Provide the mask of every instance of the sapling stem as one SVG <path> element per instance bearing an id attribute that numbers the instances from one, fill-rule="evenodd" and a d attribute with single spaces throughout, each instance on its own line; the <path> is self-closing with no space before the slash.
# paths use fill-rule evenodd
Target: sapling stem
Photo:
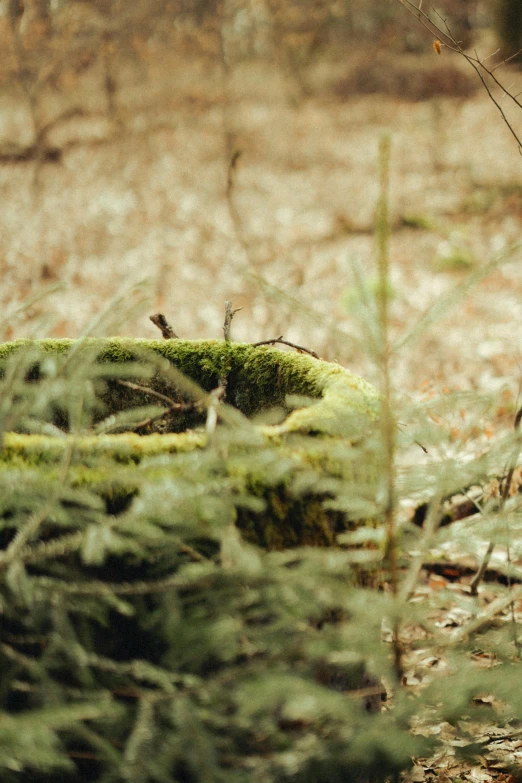
<path id="1" fill-rule="evenodd" d="M 395 462 L 396 440 L 395 429 L 396 425 L 393 410 L 393 394 L 390 373 L 389 304 L 390 290 L 389 238 L 390 234 L 389 209 L 389 170 L 391 143 L 390 135 L 386 134 L 381 137 L 379 148 L 379 182 L 380 188 L 376 219 L 378 275 L 377 306 L 380 336 L 379 367 L 381 375 L 381 426 L 385 482 L 384 519 L 387 535 L 386 550 L 389 567 L 391 589 L 394 596 L 398 596 L 398 575 L 396 529 L 396 469 Z M 399 638 L 400 630 L 399 619 L 394 619 L 392 644 L 395 672 L 399 683 L 403 678 L 402 649 Z"/>

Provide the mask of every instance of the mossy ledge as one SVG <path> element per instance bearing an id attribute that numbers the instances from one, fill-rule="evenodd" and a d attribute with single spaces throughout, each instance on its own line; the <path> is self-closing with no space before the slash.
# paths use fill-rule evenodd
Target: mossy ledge
<path id="1" fill-rule="evenodd" d="M 151 365 L 153 370 L 145 381 L 136 371 L 136 382 L 175 399 L 189 399 L 191 393 L 211 392 L 225 376 L 228 403 L 253 420 L 242 438 L 227 444 L 229 459 L 221 474 L 232 495 L 255 497 L 261 502 L 262 510 L 239 504 L 234 519 L 246 538 L 269 550 L 301 545 L 332 546 L 339 531 L 346 528 L 343 514 L 324 507 L 324 491 L 295 490 L 311 474 L 360 483 L 354 473 L 360 467 L 347 461 L 344 466 L 332 456 L 327 441 L 350 443 L 361 440 L 378 416 L 378 394 L 370 384 L 340 366 L 272 348 L 211 340 L 191 341 L 171 340 L 89 339 L 77 340 L 21 340 L 0 345 L 0 372 L 5 373 L 8 362 L 28 351 L 24 372 L 30 385 L 50 374 L 55 377 L 69 373 L 73 385 L 79 369 L 79 383 L 96 376 L 98 400 L 90 405 L 93 421 L 139 406 L 157 404 L 151 395 L 117 384 L 118 366 L 129 362 L 130 380 L 135 367 Z M 107 513 L 118 515 L 125 512 L 134 498 L 149 494 L 198 464 L 197 453 L 213 447 L 203 426 L 206 412 L 202 409 L 196 417 L 184 414 L 169 423 L 169 432 L 141 435 L 132 432 L 96 435 L 89 431 L 55 437 L 6 431 L 0 456 L 0 481 L 7 486 L 23 481 L 26 474 L 43 483 L 59 483 L 63 464 L 68 461 L 67 482 L 72 489 L 91 492 L 104 501 Z M 266 478 L 261 451 L 276 450 L 277 477 Z M 278 424 L 265 424 L 262 414 L 278 406 L 280 414 Z M 97 377 L 95 370 L 104 364 L 115 365 L 114 377 L 110 370 Z M 291 409 L 287 397 L 293 396 L 302 407 Z M 169 367 L 184 376 L 169 376 Z M 161 367 L 156 360 L 169 360 Z M 376 481 L 364 475 L 364 482 Z M 183 377 L 195 385 L 184 384 Z M 64 416 L 58 409 L 57 420 Z"/>
<path id="2" fill-rule="evenodd" d="M 314 359 L 306 355 L 286 352 L 271 347 L 212 340 L 156 340 L 121 338 L 85 338 L 80 340 L 66 339 L 19 340 L 0 344 L 0 368 L 9 357 L 24 349 L 35 354 L 33 376 L 41 371 L 35 367 L 47 356 L 74 357 L 75 362 L 82 361 L 116 365 L 136 361 L 145 363 L 155 355 L 163 358 L 206 393 L 218 387 L 219 379 L 225 377 L 227 382 L 227 402 L 250 418 L 277 406 L 285 408 L 287 415 L 282 423 L 272 428 L 266 428 L 267 434 L 273 429 L 274 433 L 309 432 L 336 435 L 357 435 L 353 424 L 359 420 L 375 420 L 378 410 L 378 396 L 376 390 L 366 381 L 339 365 Z M 98 418 L 140 405 L 158 402 L 148 395 L 128 389 L 116 383 L 109 383 L 100 396 L 103 403 L 103 412 Z M 164 394 L 179 395 L 179 391 L 159 371 L 145 385 Z M 181 413 L 172 424 L 172 431 L 182 432 L 194 428 L 194 416 Z M 314 404 L 291 411 L 286 407 L 288 396 L 310 398 Z"/>

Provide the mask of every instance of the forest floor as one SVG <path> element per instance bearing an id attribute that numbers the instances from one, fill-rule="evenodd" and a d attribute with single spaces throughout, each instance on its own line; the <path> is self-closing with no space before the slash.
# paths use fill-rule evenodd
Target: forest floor
<path id="1" fill-rule="evenodd" d="M 49 112 L 86 105 L 93 114 L 59 123 L 50 138 L 66 150 L 61 164 L 7 163 L 0 165 L 0 245 L 2 340 L 32 335 L 77 336 L 89 328 L 96 333 L 159 337 L 148 316 L 162 311 L 182 338 L 221 337 L 225 298 L 244 308 L 233 321 L 233 339 L 253 342 L 281 335 L 378 382 L 378 373 L 360 330 L 354 263 L 365 271 L 370 289 L 375 286 L 376 264 L 374 218 L 379 186 L 378 148 L 383 133 L 391 136 L 391 338 L 400 341 L 434 304 L 504 253 L 507 260 L 494 268 L 452 308 L 441 312 L 433 324 L 393 356 L 393 381 L 400 397 L 424 402 L 441 393 L 479 392 L 493 395 L 494 404 L 468 426 L 465 402 L 440 425 L 452 430 L 455 452 L 480 449 L 498 429 L 512 427 L 522 381 L 522 250 L 516 248 L 522 229 L 522 162 L 516 144 L 482 87 L 458 98 L 445 93 L 423 101 L 399 94 L 351 95 L 346 63 L 332 62 L 311 72 L 307 95 L 293 73 L 268 63 L 239 65 L 227 74 L 211 61 L 181 62 L 154 58 L 120 75 L 116 114 L 106 116 L 94 73 L 76 83 L 73 97 L 48 102 Z M 456 759 L 457 738 L 444 726 L 437 729 L 448 734 L 445 754 L 415 766 L 410 783 L 435 780 L 508 781 L 507 765 L 522 762 L 522 740 L 518 729 L 493 727 L 483 733 L 483 763 L 471 765 Z M 30 116 L 18 95 L 0 93 L 0 144 L 29 141 Z M 467 590 L 466 578 L 426 575 L 425 590 Z M 363 65 L 375 62 L 367 50 L 349 55 Z M 407 686 L 416 688 L 423 681 L 413 665 Z M 47 290 L 49 295 L 20 310 L 20 303 Z M 426 55 L 433 70 L 450 55 Z M 518 72 L 505 72 L 509 85 L 522 79 Z M 504 99 L 502 105 L 516 123 L 519 118 Z M 463 620 L 455 613 L 448 622 L 458 625 Z M 229 156 L 240 153 L 232 170 Z"/>

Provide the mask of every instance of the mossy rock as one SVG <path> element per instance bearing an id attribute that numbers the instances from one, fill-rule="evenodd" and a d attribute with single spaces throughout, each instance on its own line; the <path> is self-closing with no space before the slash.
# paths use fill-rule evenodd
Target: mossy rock
<path id="1" fill-rule="evenodd" d="M 30 471 L 44 481 L 58 481 L 65 458 L 69 461 L 67 474 L 71 487 L 87 489 L 102 497 L 110 514 L 123 513 L 133 498 L 168 480 L 171 476 L 192 470 L 188 454 L 215 447 L 221 428 L 210 439 L 205 427 L 207 395 L 225 380 L 227 411 L 235 417 L 230 405 L 242 414 L 226 431 L 227 453 L 226 479 L 234 496 L 246 495 L 259 499 L 260 505 L 238 504 L 237 524 L 249 540 L 271 550 L 300 545 L 332 545 L 345 523 L 343 513 L 325 508 L 323 502 L 329 491 L 314 489 L 318 476 L 369 482 L 368 467 L 349 462 L 349 477 L 330 443 L 355 444 L 363 438 L 378 416 L 378 396 L 372 385 L 338 365 L 268 347 L 211 340 L 181 341 L 88 338 L 81 340 L 20 340 L 0 345 L 0 366 L 6 374 L 18 361 L 28 386 L 38 401 L 38 383 L 62 390 L 59 381 L 70 382 L 63 398 L 50 396 L 45 411 L 48 425 L 56 428 L 56 436 L 18 432 L 5 432 L 0 457 L 0 471 Z M 150 433 L 94 434 L 119 415 L 162 403 L 143 388 L 158 392 L 181 406 L 162 419 L 163 432 L 154 432 L 154 423 L 137 431 Z M 71 389 L 87 400 L 89 417 L 74 435 L 65 432 L 71 418 Z M 279 465 L 274 469 L 273 449 L 277 449 Z M 202 402 L 194 408 L 186 404 L 195 399 Z M 18 429 L 26 428 L 26 416 Z M 263 453 L 271 464 L 267 470 Z"/>

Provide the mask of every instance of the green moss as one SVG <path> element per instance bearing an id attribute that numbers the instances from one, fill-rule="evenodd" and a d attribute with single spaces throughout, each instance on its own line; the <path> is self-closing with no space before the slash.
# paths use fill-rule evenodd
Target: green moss
<path id="1" fill-rule="evenodd" d="M 146 356 L 167 359 L 170 365 L 208 393 L 217 386 L 221 377 L 227 378 L 227 402 L 249 417 L 275 406 L 285 406 L 287 395 L 305 396 L 317 400 L 317 404 L 290 413 L 276 432 L 300 431 L 339 434 L 339 425 L 347 435 L 360 417 L 376 419 L 378 406 L 377 393 L 371 385 L 341 366 L 316 360 L 306 355 L 286 352 L 270 347 L 211 340 L 188 341 L 178 340 L 152 340 L 120 338 L 105 339 L 87 338 L 83 340 L 20 340 L 0 345 L 0 364 L 21 349 L 28 348 L 34 351 L 86 362 L 96 359 L 97 363 L 120 364 L 135 361 L 146 362 Z M 150 395 L 130 389 L 110 380 L 99 395 L 104 407 L 96 419 L 142 405 L 157 404 L 157 399 Z M 176 400 L 191 398 L 186 389 L 179 390 L 173 380 L 157 369 L 152 378 L 144 384 Z M 193 428 L 204 421 L 204 412 L 181 414 L 169 423 L 169 430 L 178 432 Z"/>
<path id="2" fill-rule="evenodd" d="M 32 380 L 42 379 L 48 369 L 41 357 L 52 355 L 58 358 L 53 373 L 71 374 L 72 383 L 79 366 L 87 379 L 91 370 L 103 408 L 97 418 L 158 401 L 152 395 L 117 384 L 117 369 L 100 377 L 99 366 L 105 364 L 120 366 L 129 362 L 131 375 L 136 372 L 136 382 L 181 401 L 199 392 L 185 383 L 184 377 L 208 393 L 226 376 L 227 402 L 249 417 L 275 406 L 281 406 L 287 415 L 281 424 L 255 426 L 257 442 L 226 442 L 227 458 L 211 481 L 221 481 L 235 497 L 254 497 L 263 501 L 263 512 L 238 504 L 237 523 L 246 538 L 272 550 L 299 545 L 327 546 L 333 544 L 343 516 L 324 507 L 325 492 L 294 491 L 293 483 L 309 473 L 340 478 L 346 468 L 325 446 L 324 438 L 303 437 L 311 433 L 343 439 L 344 447 L 361 439 L 378 413 L 378 395 L 372 386 L 340 366 L 272 348 L 210 340 L 192 341 L 167 341 L 89 338 L 81 341 L 65 340 L 18 341 L 0 345 L 0 366 L 22 349 L 31 349 L 30 368 Z M 0 474 L 14 470 L 36 472 L 45 484 L 58 481 L 64 464 L 68 461 L 67 482 L 72 489 L 86 489 L 102 499 L 109 514 L 124 512 L 134 497 L 141 494 L 144 487 L 153 488 L 181 476 L 187 465 L 183 455 L 205 449 L 209 441 L 205 431 L 190 428 L 204 422 L 206 411 L 203 406 L 197 417 L 184 415 L 171 424 L 172 433 L 141 435 L 130 432 L 116 435 L 46 436 L 5 432 L 0 459 Z M 145 381 L 134 368 L 146 364 L 152 358 L 152 369 Z M 290 410 L 287 397 L 308 398 L 301 408 Z M 355 465 L 347 479 L 353 483 Z"/>
<path id="3" fill-rule="evenodd" d="M 132 433 L 116 435 L 85 436 L 74 438 L 73 453 L 85 464 L 87 460 L 95 461 L 104 456 L 116 463 L 126 465 L 139 464 L 144 458 L 166 453 L 184 453 L 204 446 L 207 440 L 205 433 L 197 432 L 142 436 Z M 71 442 L 71 438 L 53 438 L 48 436 L 19 434 L 9 432 L 4 435 L 3 448 L 0 452 L 0 464 L 22 464 L 28 467 L 37 465 L 54 464 L 61 462 Z"/>

